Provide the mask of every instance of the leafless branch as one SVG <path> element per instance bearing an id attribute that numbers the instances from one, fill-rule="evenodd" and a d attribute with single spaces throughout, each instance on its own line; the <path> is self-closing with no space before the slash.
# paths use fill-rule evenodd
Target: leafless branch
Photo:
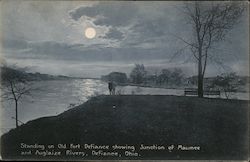
<path id="1" fill-rule="evenodd" d="M 182 54 L 187 47 L 189 47 L 189 45 L 187 45 L 185 46 L 174 53 L 171 58 L 170 58 L 168 62 L 170 63 L 171 62 L 178 56 Z"/>

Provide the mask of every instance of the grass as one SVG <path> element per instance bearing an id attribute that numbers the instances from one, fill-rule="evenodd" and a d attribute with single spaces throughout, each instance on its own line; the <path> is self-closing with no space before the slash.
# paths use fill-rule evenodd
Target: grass
<path id="1" fill-rule="evenodd" d="M 212 99 L 181 96 L 145 95 L 121 95 L 119 96 L 98 96 L 91 99 L 84 104 L 71 109 L 57 116 L 40 118 L 29 122 L 16 129 L 12 130 L 1 137 L 2 148 L 1 149 L 2 157 L 7 159 L 32 158 L 28 157 L 20 156 L 20 142 L 32 144 L 38 143 L 43 144 L 73 143 L 78 144 L 93 143 L 98 145 L 109 144 L 129 144 L 137 146 L 141 144 L 150 145 L 154 144 L 161 145 L 181 144 L 191 146 L 197 145 L 201 147 L 201 151 L 175 151 L 170 153 L 162 151 L 155 152 L 139 151 L 142 156 L 133 159 L 221 159 L 225 160 L 230 159 L 246 159 L 248 152 L 248 102 L 239 100 Z"/>

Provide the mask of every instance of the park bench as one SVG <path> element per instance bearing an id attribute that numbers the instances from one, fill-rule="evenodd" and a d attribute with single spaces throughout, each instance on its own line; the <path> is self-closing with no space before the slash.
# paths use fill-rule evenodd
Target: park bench
<path id="1" fill-rule="evenodd" d="M 185 96 L 189 95 L 193 96 L 197 96 L 198 94 L 198 90 L 195 88 L 185 88 L 184 93 Z M 207 96 L 212 95 L 220 96 L 220 91 L 216 90 L 218 91 L 214 90 L 204 90 L 204 95 L 209 95 Z"/>

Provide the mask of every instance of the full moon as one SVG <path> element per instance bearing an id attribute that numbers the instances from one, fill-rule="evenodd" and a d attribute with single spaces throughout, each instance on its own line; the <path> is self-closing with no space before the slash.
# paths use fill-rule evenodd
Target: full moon
<path id="1" fill-rule="evenodd" d="M 90 27 L 85 29 L 85 34 L 86 38 L 91 39 L 95 37 L 96 35 L 96 30 L 93 28 Z"/>

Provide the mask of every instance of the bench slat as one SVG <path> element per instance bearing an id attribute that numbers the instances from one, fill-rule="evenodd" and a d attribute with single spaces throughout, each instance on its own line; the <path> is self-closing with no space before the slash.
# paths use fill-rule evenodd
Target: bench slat
<path id="1" fill-rule="evenodd" d="M 185 88 L 184 93 L 184 95 L 198 95 L 198 93 L 197 89 L 191 88 Z M 220 95 L 220 91 L 204 91 L 204 95 Z"/>

